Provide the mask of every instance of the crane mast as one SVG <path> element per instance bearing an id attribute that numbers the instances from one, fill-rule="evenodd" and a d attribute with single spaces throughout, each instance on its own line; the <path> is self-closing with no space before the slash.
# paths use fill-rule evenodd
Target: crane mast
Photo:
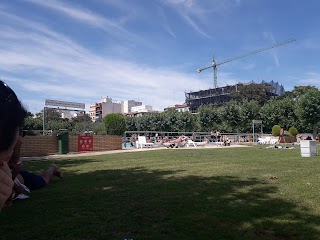
<path id="1" fill-rule="evenodd" d="M 242 58 L 252 55 L 278 47 L 295 41 L 297 40 L 293 38 L 291 38 L 284 41 L 276 43 L 272 45 L 262 48 L 249 52 L 245 54 L 240 55 L 232 58 L 227 59 L 219 63 L 216 63 L 215 59 L 213 56 L 212 65 L 199 69 L 197 69 L 198 74 L 199 73 L 206 69 L 213 68 L 214 86 L 214 88 L 217 88 L 217 67 L 223 64 Z"/>

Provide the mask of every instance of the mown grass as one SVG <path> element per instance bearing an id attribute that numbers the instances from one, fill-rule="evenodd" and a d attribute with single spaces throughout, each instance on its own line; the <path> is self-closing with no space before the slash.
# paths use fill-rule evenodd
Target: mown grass
<path id="1" fill-rule="evenodd" d="M 44 169 L 52 162 L 57 163 L 65 171 L 65 180 L 54 179 L 48 187 L 32 192 L 30 199 L 14 202 L 13 206 L 3 209 L 0 216 L 1 239 L 152 239 L 320 239 L 320 183 L 320 157 L 302 158 L 298 147 L 292 150 L 268 149 L 259 146 L 244 148 L 200 149 L 169 149 L 153 151 L 123 153 L 73 159 L 25 161 L 24 168 L 33 171 Z M 270 179 L 273 175 L 278 179 Z"/>

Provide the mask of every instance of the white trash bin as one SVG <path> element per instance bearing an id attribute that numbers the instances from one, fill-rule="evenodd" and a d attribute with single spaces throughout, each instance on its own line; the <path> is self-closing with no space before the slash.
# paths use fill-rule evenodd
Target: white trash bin
<path id="1" fill-rule="evenodd" d="M 301 140 L 300 142 L 301 156 L 303 157 L 307 157 L 316 156 L 317 154 L 317 142 L 314 140 Z"/>

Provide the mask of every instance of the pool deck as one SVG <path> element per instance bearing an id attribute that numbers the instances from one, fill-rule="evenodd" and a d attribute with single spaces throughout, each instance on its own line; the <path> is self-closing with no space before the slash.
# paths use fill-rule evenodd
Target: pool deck
<path id="1" fill-rule="evenodd" d="M 132 152 L 150 151 L 163 150 L 181 150 L 192 149 L 196 150 L 203 149 L 226 148 L 246 147 L 250 147 L 250 145 L 237 145 L 237 144 L 229 146 L 224 146 L 212 144 L 207 144 L 209 145 L 194 147 L 170 148 L 163 147 L 159 147 L 147 148 L 148 147 L 140 148 L 131 147 L 129 148 L 124 148 L 120 150 L 97 151 L 83 152 L 77 152 L 65 154 L 57 154 L 45 156 L 35 157 L 22 157 L 22 160 L 29 160 L 46 159 L 73 158 L 78 157 L 93 156 L 109 154 L 125 153 Z"/>

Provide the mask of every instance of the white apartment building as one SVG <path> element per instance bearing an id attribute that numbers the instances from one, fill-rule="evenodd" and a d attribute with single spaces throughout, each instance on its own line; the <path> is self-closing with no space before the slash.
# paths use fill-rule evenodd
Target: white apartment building
<path id="1" fill-rule="evenodd" d="M 186 103 L 182 103 L 184 104 L 177 104 L 175 105 L 175 109 L 179 112 L 188 112 L 189 110 L 189 108 Z"/>
<path id="2" fill-rule="evenodd" d="M 60 113 L 62 118 L 67 119 L 71 119 L 77 115 L 74 113 L 72 113 L 68 110 L 59 110 Z"/>
<path id="3" fill-rule="evenodd" d="M 169 111 L 167 110 L 173 109 L 179 112 L 185 112 L 189 111 L 189 108 L 186 103 L 182 103 L 184 104 L 177 104 L 170 106 L 168 106 L 168 107 L 163 110 L 165 111 Z"/>
<path id="4" fill-rule="evenodd" d="M 94 122 L 104 118 L 107 114 L 116 113 L 124 113 L 126 114 L 134 112 L 135 113 L 140 113 L 153 112 L 152 106 L 148 105 L 142 105 L 142 102 L 137 101 L 133 100 L 117 101 L 113 101 L 111 97 L 105 97 L 100 99 L 102 100 L 98 103 L 91 104 L 89 114 L 92 121 Z"/>
<path id="5" fill-rule="evenodd" d="M 107 114 L 116 113 L 121 113 L 122 106 L 121 102 L 117 101 L 112 102 L 112 98 L 108 97 L 107 98 L 103 98 L 101 103 L 102 109 L 102 118 L 106 116 Z"/>
<path id="6" fill-rule="evenodd" d="M 152 111 L 152 106 L 148 105 L 143 105 L 139 106 L 131 107 L 131 112 L 152 112 L 153 110 Z"/>
<path id="7" fill-rule="evenodd" d="M 107 114 L 116 113 L 123 113 L 123 102 L 125 101 L 113 101 L 111 97 L 103 97 L 99 103 L 95 103 L 90 105 L 90 109 L 89 113 L 92 121 L 94 122 L 104 118 Z"/>
<path id="8" fill-rule="evenodd" d="M 132 112 L 132 107 L 141 106 L 142 106 L 142 102 L 140 102 L 133 100 L 124 100 L 126 101 L 122 101 L 122 113 L 127 113 Z"/>

